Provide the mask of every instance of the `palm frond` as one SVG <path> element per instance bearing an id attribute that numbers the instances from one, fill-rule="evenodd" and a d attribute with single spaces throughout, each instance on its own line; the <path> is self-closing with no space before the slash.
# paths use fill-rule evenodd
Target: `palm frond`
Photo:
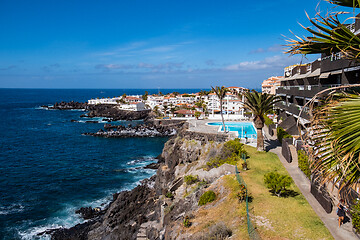
<path id="1" fill-rule="evenodd" d="M 347 24 L 341 23 L 338 16 L 344 13 L 339 12 L 337 13 L 331 13 L 325 17 L 318 14 L 313 20 L 308 17 L 310 22 L 315 28 L 315 30 L 309 27 L 304 27 L 312 36 L 302 38 L 298 36 L 294 39 L 288 39 L 288 44 L 286 45 L 290 48 L 285 53 L 292 54 L 314 54 L 323 53 L 328 54 L 342 52 L 347 59 L 360 61 L 360 38 L 349 29 Z"/>
<path id="2" fill-rule="evenodd" d="M 329 103 L 314 113 L 313 123 L 311 128 L 313 132 L 312 138 L 314 145 L 310 151 L 313 161 L 313 168 L 322 174 L 323 182 L 333 181 L 341 186 L 350 186 L 357 182 L 360 178 L 360 168 L 359 164 L 360 156 L 360 95 L 347 95 L 346 98 L 330 100 Z"/>
<path id="3" fill-rule="evenodd" d="M 360 6 L 360 0 L 326 0 L 332 4 L 342 6 L 348 7 L 359 8 Z"/>

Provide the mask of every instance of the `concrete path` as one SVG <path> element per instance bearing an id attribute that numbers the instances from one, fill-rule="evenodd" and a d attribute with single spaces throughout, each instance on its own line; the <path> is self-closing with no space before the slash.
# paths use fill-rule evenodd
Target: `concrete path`
<path id="1" fill-rule="evenodd" d="M 333 212 L 329 214 L 325 212 L 323 208 L 320 204 L 310 192 L 310 181 L 305 175 L 298 167 L 298 163 L 297 158 L 293 159 L 293 163 L 288 163 L 282 155 L 281 152 L 281 147 L 275 138 L 270 138 L 270 136 L 266 134 L 264 137 L 265 139 L 266 149 L 273 153 L 277 154 L 280 160 L 292 178 L 297 186 L 308 202 L 329 230 L 333 237 L 337 240 L 352 240 L 359 239 L 352 231 L 352 223 L 348 222 L 339 227 L 336 212 L 337 207 L 335 205 L 333 208 Z"/>

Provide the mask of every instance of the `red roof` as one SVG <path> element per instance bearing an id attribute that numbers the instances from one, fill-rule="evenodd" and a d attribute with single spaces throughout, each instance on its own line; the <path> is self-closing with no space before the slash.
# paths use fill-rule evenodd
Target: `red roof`
<path id="1" fill-rule="evenodd" d="M 195 113 L 195 111 L 191 110 L 181 109 L 177 111 L 174 112 L 178 114 L 189 115 L 194 115 Z"/>
<path id="2" fill-rule="evenodd" d="M 143 100 L 141 99 L 136 97 L 128 96 L 125 98 L 128 100 Z"/>

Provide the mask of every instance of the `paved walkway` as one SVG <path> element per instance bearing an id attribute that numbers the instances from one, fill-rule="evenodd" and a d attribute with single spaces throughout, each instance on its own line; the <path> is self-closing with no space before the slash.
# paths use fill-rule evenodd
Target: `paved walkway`
<path id="1" fill-rule="evenodd" d="M 337 240 L 352 240 L 359 239 L 352 231 L 352 226 L 351 222 L 348 222 L 339 227 L 336 212 L 337 207 L 335 205 L 333 208 L 333 212 L 329 214 L 325 212 L 323 208 L 315 198 L 310 192 L 310 182 L 303 172 L 298 168 L 298 163 L 297 158 L 293 159 L 293 163 L 288 163 L 282 155 L 281 152 L 281 146 L 275 138 L 271 138 L 266 133 L 265 138 L 266 149 L 273 153 L 277 154 L 280 160 L 292 178 L 297 186 L 308 202 L 329 230 L 333 237 Z"/>

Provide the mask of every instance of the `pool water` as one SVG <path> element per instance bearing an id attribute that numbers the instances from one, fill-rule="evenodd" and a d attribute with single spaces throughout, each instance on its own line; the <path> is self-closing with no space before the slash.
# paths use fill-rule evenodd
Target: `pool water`
<path id="1" fill-rule="evenodd" d="M 241 138 L 246 138 L 244 137 L 251 138 L 255 138 L 257 137 L 256 130 L 252 122 L 225 122 L 225 126 L 227 131 L 237 131 L 238 133 L 238 137 Z M 212 122 L 207 124 L 209 125 L 221 126 L 221 131 L 223 131 L 222 122 Z"/>

